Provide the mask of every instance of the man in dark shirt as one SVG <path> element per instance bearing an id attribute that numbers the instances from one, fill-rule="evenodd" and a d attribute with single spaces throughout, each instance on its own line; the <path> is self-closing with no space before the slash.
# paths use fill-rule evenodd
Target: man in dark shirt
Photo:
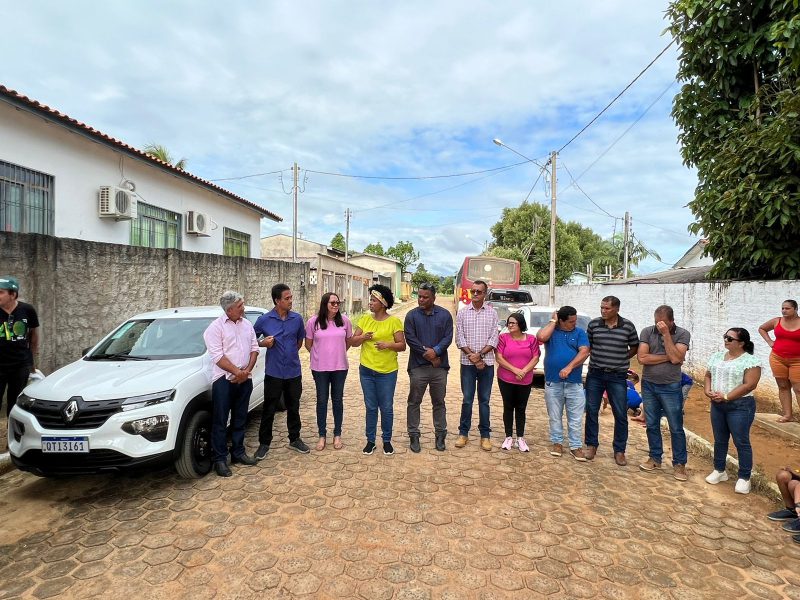
<path id="1" fill-rule="evenodd" d="M 309 453 L 309 448 L 300 437 L 301 421 L 299 412 L 302 390 L 301 367 L 299 357 L 299 351 L 305 341 L 305 325 L 300 314 L 292 311 L 293 297 L 291 289 L 286 284 L 280 283 L 272 286 L 271 295 L 275 306 L 273 310 L 260 316 L 254 326 L 256 336 L 260 336 L 259 346 L 268 348 L 265 359 L 264 403 L 259 432 L 259 446 L 255 454 L 256 460 L 263 460 L 269 451 L 273 436 L 274 417 L 279 400 L 283 396 L 287 414 L 287 427 L 290 441 L 289 448 L 301 453 Z"/>
<path id="2" fill-rule="evenodd" d="M 615 421 L 613 443 L 614 457 L 617 464 L 624 467 L 627 463 L 625 453 L 628 435 L 627 404 L 627 372 L 630 366 L 630 358 L 636 354 L 639 343 L 636 327 L 633 323 L 619 315 L 620 300 L 613 296 L 607 296 L 601 300 L 601 316 L 590 321 L 587 330 L 591 353 L 589 367 L 585 385 L 587 401 L 585 428 L 586 459 L 591 460 L 595 457 L 599 443 L 599 424 L 598 415 L 604 391 L 611 404 Z"/>
<path id="3" fill-rule="evenodd" d="M 407 422 L 411 450 L 416 453 L 420 452 L 420 407 L 426 388 L 429 388 L 433 409 L 433 418 L 435 433 L 435 446 L 438 451 L 444 451 L 447 425 L 445 400 L 447 376 L 449 368 L 447 350 L 452 341 L 453 333 L 453 321 L 450 312 L 434 304 L 436 291 L 435 287 L 429 283 L 423 283 L 418 289 L 418 307 L 410 311 L 406 316 L 404 324 L 405 338 L 410 350 L 408 368 L 410 383 L 407 412 Z"/>
<path id="4" fill-rule="evenodd" d="M 18 396 L 26 386 L 30 373 L 35 371 L 34 354 L 38 354 L 38 331 L 39 323 L 37 313 L 32 305 L 18 301 L 19 284 L 17 279 L 11 276 L 1 276 L 0 281 L 0 401 L 5 391 L 7 400 L 6 411 L 8 415 L 16 402 Z"/>
<path id="5" fill-rule="evenodd" d="M 650 458 L 639 466 L 643 471 L 654 471 L 661 468 L 663 449 L 660 423 L 662 414 L 666 415 L 670 430 L 673 461 L 673 476 L 679 481 L 686 481 L 687 446 L 683 424 L 683 396 L 681 388 L 682 374 L 681 370 L 690 342 L 690 333 L 675 324 L 673 310 L 670 306 L 661 305 L 654 312 L 655 325 L 644 328 L 641 333 L 637 357 L 639 362 L 643 365 L 642 390 Z"/>

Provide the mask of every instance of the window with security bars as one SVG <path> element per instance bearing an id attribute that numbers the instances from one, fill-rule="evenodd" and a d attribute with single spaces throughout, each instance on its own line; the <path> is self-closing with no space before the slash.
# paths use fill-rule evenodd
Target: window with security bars
<path id="1" fill-rule="evenodd" d="M 226 256 L 238 256 L 250 258 L 250 235 L 226 227 L 223 228 L 224 236 L 224 243 L 223 254 Z"/>
<path id="2" fill-rule="evenodd" d="M 8 232 L 35 233 L 53 235 L 54 223 L 54 177 L 0 160 L 0 230 Z"/>
<path id="3" fill-rule="evenodd" d="M 154 248 L 164 248 L 181 249 L 181 227 L 182 215 L 168 210 L 159 208 L 140 201 L 137 204 L 137 218 L 131 221 L 131 245 L 136 246 Z"/>

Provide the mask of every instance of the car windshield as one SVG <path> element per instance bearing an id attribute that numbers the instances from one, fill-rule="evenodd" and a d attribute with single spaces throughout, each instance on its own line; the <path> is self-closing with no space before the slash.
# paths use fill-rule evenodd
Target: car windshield
<path id="1" fill-rule="evenodd" d="M 86 360 L 149 360 L 190 358 L 202 355 L 206 350 L 203 334 L 205 330 L 214 319 L 212 316 L 202 318 L 132 320 L 125 323 L 120 327 L 95 350 L 86 356 Z"/>
<path id="2" fill-rule="evenodd" d="M 548 323 L 552 317 L 552 312 L 542 311 L 530 311 L 528 325 L 529 328 L 541 328 L 548 324 Z M 586 330 L 589 324 L 590 318 L 586 316 L 578 315 L 577 318 L 577 327 Z"/>
<path id="3" fill-rule="evenodd" d="M 532 298 L 529 292 L 525 291 L 511 290 L 491 290 L 488 296 L 488 301 L 493 302 L 520 303 L 528 303 L 532 301 Z"/>

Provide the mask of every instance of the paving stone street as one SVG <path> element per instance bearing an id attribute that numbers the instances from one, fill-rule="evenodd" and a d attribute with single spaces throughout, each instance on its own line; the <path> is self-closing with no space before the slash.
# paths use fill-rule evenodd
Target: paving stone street
<path id="1" fill-rule="evenodd" d="M 492 398 L 493 452 L 481 451 L 474 429 L 466 449 L 454 448 L 461 402 L 456 349 L 452 347 L 447 399 L 449 428 L 446 453 L 435 452 L 429 399 L 423 405 L 423 452 L 411 454 L 404 425 L 408 374 L 401 368 L 395 400 L 395 456 L 363 455 L 364 408 L 357 375 L 358 349 L 352 349 L 345 398 L 344 449 L 317 451 L 313 384 L 304 350 L 303 437 L 313 450 L 306 456 L 288 450 L 284 417 L 275 418 L 279 433 L 267 458 L 255 467 L 233 466 L 234 477 L 223 479 L 212 474 L 200 480 L 180 480 L 174 471 L 47 480 L 15 471 L 0 477 L 0 507 L 4 515 L 0 541 L 0 598 L 89 598 L 112 595 L 119 598 L 362 598 L 366 599 L 459 598 L 723 598 L 800 598 L 800 546 L 763 515 L 776 507 L 758 495 L 736 496 L 731 482 L 713 487 L 702 481 L 711 468 L 710 462 L 690 456 L 688 483 L 674 481 L 670 467 L 654 475 L 636 468 L 647 457 L 644 428 L 631 424 L 627 468 L 614 464 L 610 443 L 613 420 L 609 411 L 601 417 L 601 446 L 596 459 L 588 464 L 550 456 L 542 388 L 535 387 L 527 411 L 530 453 L 502 452 L 502 404 L 496 386 Z M 256 449 L 260 409 L 251 416 L 246 439 L 249 453 Z"/>

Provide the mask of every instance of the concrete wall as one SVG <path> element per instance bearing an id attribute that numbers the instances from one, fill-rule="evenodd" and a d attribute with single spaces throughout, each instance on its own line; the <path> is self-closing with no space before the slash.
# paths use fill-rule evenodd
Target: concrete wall
<path id="1" fill-rule="evenodd" d="M 391 278 L 391 288 L 394 295 L 399 299 L 402 295 L 402 277 L 401 266 L 394 259 L 368 254 L 359 254 L 348 258 L 350 262 L 362 266 L 371 270 L 375 273 L 387 275 Z"/>
<path id="2" fill-rule="evenodd" d="M 129 245 L 131 238 L 131 221 L 98 217 L 98 190 L 101 185 L 118 185 L 123 176 L 135 183 L 137 195 L 145 203 L 183 215 L 181 238 L 183 251 L 223 254 L 223 228 L 228 227 L 250 235 L 251 258 L 260 258 L 260 213 L 219 194 L 159 169 L 144 161 L 125 156 L 121 152 L 40 117 L 0 102 L 0 159 L 13 164 L 54 176 L 55 236 Z M 206 212 L 218 226 L 206 237 L 186 234 L 186 211 Z"/>
<path id="3" fill-rule="evenodd" d="M 42 344 L 38 364 L 46 374 L 80 357 L 82 349 L 94 344 L 114 327 L 137 313 L 176 306 L 197 305 L 217 305 L 221 292 L 233 288 L 243 294 L 248 305 L 272 309 L 271 288 L 277 282 L 287 283 L 293 290 L 295 310 L 305 316 L 309 307 L 319 302 L 308 297 L 309 264 L 239 258 L 181 251 L 148 249 L 31 234 L 0 233 L 1 272 L 18 277 L 21 285 L 20 298 L 34 305 L 40 317 Z"/>
<path id="4" fill-rule="evenodd" d="M 763 363 L 762 376 L 756 396 L 777 403 L 777 388 L 768 364 L 769 348 L 758 334 L 758 327 L 767 320 L 780 315 L 780 307 L 784 299 L 800 297 L 800 281 L 792 280 L 765 281 L 719 282 L 684 284 L 649 284 L 579 285 L 556 287 L 556 306 L 569 305 L 592 316 L 599 316 L 600 301 L 604 296 L 613 295 L 621 299 L 620 314 L 634 322 L 639 330 L 653 323 L 653 311 L 658 305 L 667 304 L 674 309 L 676 323 L 692 332 L 692 342 L 688 354 L 685 368 L 701 381 L 709 355 L 724 349 L 721 337 L 729 327 L 742 327 L 748 330 L 755 345 L 755 354 Z M 548 286 L 520 286 L 531 291 L 535 303 L 548 305 Z"/>
<path id="5" fill-rule="evenodd" d="M 264 237 L 260 239 L 261 255 L 264 258 L 292 258 L 292 237 L 284 234 L 275 234 L 275 235 Z M 326 253 L 327 246 L 323 244 L 298 238 L 297 243 L 297 257 L 304 259 L 313 259 L 320 253 Z"/>

